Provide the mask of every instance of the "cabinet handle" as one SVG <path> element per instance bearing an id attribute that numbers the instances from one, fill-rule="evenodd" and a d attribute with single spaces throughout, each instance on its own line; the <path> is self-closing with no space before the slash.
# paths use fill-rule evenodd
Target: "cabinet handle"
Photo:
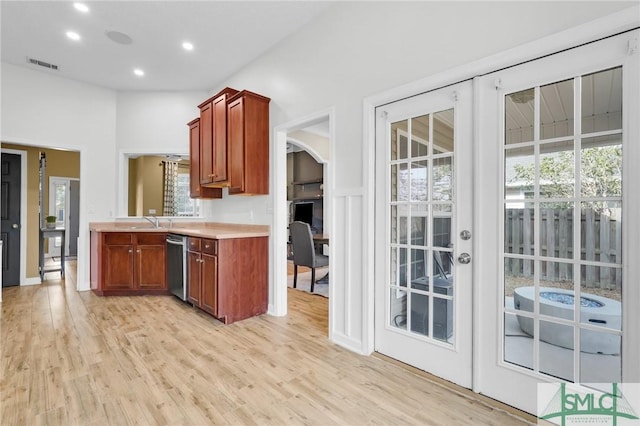
<path id="1" fill-rule="evenodd" d="M 216 177 L 216 175 L 214 174 L 209 174 L 208 177 Z"/>
<path id="2" fill-rule="evenodd" d="M 210 248 L 210 246 L 211 245 L 207 244 L 206 243 L 205 248 Z"/>
<path id="3" fill-rule="evenodd" d="M 141 252 L 140 249 L 137 249 L 137 253 L 140 253 Z"/>

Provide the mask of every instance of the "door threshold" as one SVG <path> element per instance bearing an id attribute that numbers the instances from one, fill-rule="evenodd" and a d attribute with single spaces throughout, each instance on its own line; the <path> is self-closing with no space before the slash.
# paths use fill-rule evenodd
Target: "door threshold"
<path id="1" fill-rule="evenodd" d="M 377 352 L 373 352 L 372 356 L 415 374 L 429 381 L 463 397 L 474 401 L 494 410 L 498 410 L 506 413 L 522 421 L 532 425 L 538 425 L 538 418 L 528 413 L 494 399 L 468 389 L 407 364 Z"/>

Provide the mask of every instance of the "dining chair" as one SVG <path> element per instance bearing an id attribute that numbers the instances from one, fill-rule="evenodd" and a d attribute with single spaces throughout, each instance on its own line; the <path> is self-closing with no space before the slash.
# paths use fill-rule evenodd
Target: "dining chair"
<path id="1" fill-rule="evenodd" d="M 297 282 L 298 266 L 305 266 L 311 268 L 312 272 L 310 290 L 312 293 L 314 291 L 315 277 L 315 268 L 320 267 L 327 266 L 329 262 L 328 256 L 322 255 L 316 253 L 312 235 L 310 227 L 306 222 L 294 221 L 289 226 L 292 244 L 294 268 L 294 275 L 293 288 L 296 288 Z"/>

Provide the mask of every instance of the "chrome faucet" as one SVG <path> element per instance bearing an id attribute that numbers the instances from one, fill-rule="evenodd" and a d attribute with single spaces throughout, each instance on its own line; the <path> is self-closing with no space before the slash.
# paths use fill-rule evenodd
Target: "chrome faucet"
<path id="1" fill-rule="evenodd" d="M 158 216 L 146 217 L 148 216 L 143 216 L 143 218 L 153 224 L 155 228 L 159 228 L 159 219 L 156 217 Z"/>

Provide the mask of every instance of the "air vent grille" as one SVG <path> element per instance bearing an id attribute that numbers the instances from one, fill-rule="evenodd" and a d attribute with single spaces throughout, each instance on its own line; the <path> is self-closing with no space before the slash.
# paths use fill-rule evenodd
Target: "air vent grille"
<path id="1" fill-rule="evenodd" d="M 32 58 L 27 58 L 28 63 L 29 63 L 40 66 L 50 69 L 54 70 L 58 70 L 59 67 L 57 65 L 53 64 L 43 61 Z"/>

